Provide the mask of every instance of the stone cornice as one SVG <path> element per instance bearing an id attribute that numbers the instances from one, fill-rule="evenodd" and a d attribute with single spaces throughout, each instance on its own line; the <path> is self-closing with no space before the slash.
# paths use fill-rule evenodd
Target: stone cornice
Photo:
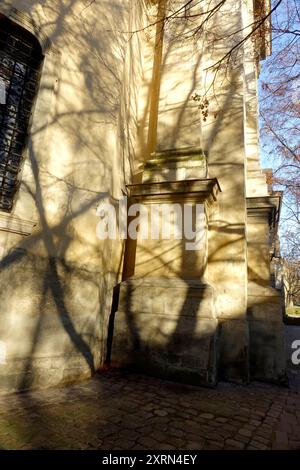
<path id="1" fill-rule="evenodd" d="M 128 191 L 131 198 L 144 199 L 148 198 L 160 200 L 162 198 L 178 199 L 183 201 L 187 199 L 196 199 L 203 202 L 206 201 L 213 204 L 217 199 L 217 195 L 221 190 L 218 181 L 215 177 L 214 179 L 198 179 L 192 180 L 170 181 L 136 184 L 127 186 Z"/>
<path id="2" fill-rule="evenodd" d="M 3 211 L 0 215 L 0 230 L 2 231 L 14 233 L 26 236 L 30 235 L 32 233 L 33 229 L 38 223 L 35 221 L 25 219 L 9 214 L 3 213 Z"/>
<path id="3" fill-rule="evenodd" d="M 268 196 L 250 197 L 246 198 L 247 209 L 247 213 L 248 217 L 263 218 L 268 217 L 269 223 L 273 228 L 277 231 L 278 224 L 280 215 L 282 192 L 278 191 L 277 192 L 273 192 Z"/>

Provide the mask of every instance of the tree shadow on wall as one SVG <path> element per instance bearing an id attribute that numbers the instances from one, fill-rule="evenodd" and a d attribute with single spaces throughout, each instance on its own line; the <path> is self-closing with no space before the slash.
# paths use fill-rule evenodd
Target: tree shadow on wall
<path id="1" fill-rule="evenodd" d="M 1 284 L 8 286 L 2 293 L 2 314 L 4 318 L 4 337 L 8 331 L 15 340 L 14 355 L 18 355 L 23 366 L 13 387 L 21 390 L 37 384 L 40 368 L 49 368 L 49 377 L 56 367 L 49 357 L 49 344 L 64 369 L 64 357 L 70 358 L 70 378 L 67 369 L 65 380 L 72 380 L 78 375 L 91 375 L 103 360 L 105 349 L 102 343 L 106 333 L 110 293 L 121 268 L 121 261 L 113 264 L 113 242 L 101 243 L 96 238 L 96 224 L 95 209 L 100 200 L 108 197 L 116 204 L 111 188 L 117 188 L 115 164 L 123 182 L 126 178 L 124 172 L 125 153 L 120 153 L 116 161 L 106 159 L 114 141 L 105 133 L 111 131 L 122 136 L 132 148 L 132 130 L 122 132 L 117 128 L 123 125 L 132 110 L 121 109 L 119 98 L 123 91 L 124 65 L 128 38 L 117 37 L 112 31 L 128 23 L 129 9 L 116 2 L 100 16 L 97 7 L 73 17 L 73 24 L 68 21 L 80 2 L 73 0 L 44 6 L 44 15 L 32 7 L 32 18 L 36 25 L 41 25 L 43 32 L 49 33 L 52 43 L 65 50 L 63 58 L 56 58 L 56 51 L 47 52 L 31 131 L 26 152 L 25 170 L 17 200 L 17 216 L 19 200 L 25 199 L 38 222 L 33 234 L 14 243 L 6 235 L 5 246 L 6 252 L 1 261 Z M 53 144 L 59 147 L 63 141 L 61 165 L 53 165 Z M 21 303 L 20 313 L 16 319 L 16 303 L 19 298 L 27 300 Z M 18 327 L 13 330 L 8 316 L 13 314 Z M 74 257 L 77 251 L 88 254 L 87 259 Z M 31 302 L 28 321 L 25 312 Z M 121 260 L 123 247 L 117 247 Z M 59 319 L 60 328 L 55 322 L 55 315 Z M 88 234 L 93 229 L 94 241 Z M 57 66 L 59 70 L 51 68 L 51 64 Z M 114 145 L 114 151 L 118 152 L 118 145 Z M 106 33 L 108 25 L 112 32 Z"/>
<path id="2" fill-rule="evenodd" d="M 0 262 L 1 302 L 3 338 L 9 337 L 14 341 L 4 382 L 10 390 L 19 390 L 77 380 L 91 376 L 101 364 L 105 355 L 105 342 L 112 287 L 116 282 L 121 269 L 123 247 L 116 247 L 109 241 L 101 243 L 96 237 L 96 208 L 100 201 L 108 198 L 116 205 L 115 192 L 127 182 L 125 163 L 132 167 L 134 136 L 133 110 L 137 96 L 131 96 L 131 102 L 121 102 L 124 95 L 124 76 L 129 81 L 126 63 L 132 77 L 131 88 L 137 87 L 132 57 L 128 57 L 129 38 L 113 32 L 128 25 L 129 7 L 121 3 L 108 1 L 84 10 L 79 0 L 51 2 L 36 9 L 34 1 L 28 8 L 37 31 L 47 34 L 55 47 L 46 53 L 38 97 L 27 147 L 25 164 L 15 215 L 18 216 L 18 207 L 24 200 L 37 223 L 33 233 L 26 238 L 8 234 L 3 237 L 4 254 Z M 44 421 L 49 439 L 55 430 L 48 426 L 52 413 L 41 410 L 37 401 L 34 406 Z M 34 417 L 29 413 L 24 419 L 28 428 L 35 429 Z M 19 394 L 20 404 L 27 403 L 29 399 L 26 394 Z M 3 14 L 10 10 L 10 5 L 4 1 Z M 56 50 L 64 50 L 61 57 Z"/>
<path id="3" fill-rule="evenodd" d="M 118 277 L 123 254 L 120 250 L 118 268 L 112 265 L 115 247 L 110 243 L 96 245 L 81 232 L 85 228 L 86 216 L 93 217 L 96 205 L 107 196 L 113 197 L 112 189 L 118 185 L 115 167 L 121 174 L 121 186 L 128 182 L 126 160 L 131 171 L 134 167 L 135 145 L 134 131 L 138 126 L 131 108 L 138 107 L 138 95 L 132 91 L 130 96 L 134 103 L 119 103 L 124 89 L 126 55 L 128 44 L 120 34 L 112 38 L 102 32 L 109 28 L 119 30 L 126 25 L 129 12 L 124 13 L 124 4 L 108 1 L 85 11 L 78 10 L 83 19 L 72 25 L 65 19 L 82 4 L 77 0 L 71 0 L 43 6 L 44 14 L 34 13 L 33 17 L 40 16 L 39 20 L 45 30 L 51 31 L 51 40 L 65 51 L 59 71 L 53 70 L 42 82 L 39 94 L 52 90 L 52 102 L 47 102 L 43 109 L 50 112 L 45 122 L 34 123 L 28 145 L 28 164 L 32 179 L 22 181 L 20 197 L 24 194 L 35 204 L 38 227 L 32 235 L 17 242 L 1 260 L 1 284 L 7 286 L 2 306 L 7 305 L 13 311 L 15 324 L 10 331 L 22 351 L 26 350 L 21 373 L 16 386 L 18 390 L 35 386 L 40 367 L 42 376 L 55 369 L 55 360 L 43 346 L 48 344 L 61 360 L 61 368 L 70 368 L 63 380 L 79 379 L 82 370 L 85 377 L 95 371 L 105 356 L 99 352 L 99 344 L 106 336 L 108 317 L 103 298 L 112 292 L 112 286 Z M 165 348 L 175 350 L 178 344 L 178 335 L 182 328 L 192 292 L 187 282 L 187 292 L 172 335 L 168 338 Z M 225 238 L 224 245 L 236 244 L 242 237 L 238 227 L 215 223 L 220 237 L 231 232 L 231 238 Z M 129 293 L 126 311 L 129 329 L 138 348 L 140 343 L 139 332 L 134 318 L 130 316 L 131 302 Z M 187 337 L 197 341 L 195 326 L 196 318 L 192 317 L 186 332 Z M 22 304 L 17 308 L 8 299 L 32 299 L 30 310 Z M 133 89 L 138 85 L 136 66 L 130 62 L 129 70 L 134 82 L 130 84 Z M 185 258 L 182 250 L 182 267 L 173 274 L 184 281 Z M 31 317 L 28 329 L 20 327 L 25 311 Z M 61 162 L 53 163 L 54 153 L 52 146 L 58 146 L 57 154 L 62 153 Z M 102 15 L 106 5 L 109 12 L 114 11 L 118 21 L 113 24 L 113 14 Z M 221 112 L 217 119 L 212 134 L 223 123 Z M 234 99 L 232 89 L 226 96 L 225 106 Z M 59 329 L 54 329 L 51 322 L 56 315 L 59 321 Z M 52 412 L 40 412 L 46 423 Z M 96 262 L 83 261 L 86 254 L 95 258 Z M 218 255 L 216 251 L 209 254 L 211 264 Z M 113 282 L 107 281 L 104 274 L 112 272 Z M 117 133 L 120 137 L 120 145 L 112 145 Z M 28 414 L 28 426 L 34 428 L 34 421 Z M 189 105 L 191 89 L 182 110 Z M 78 295 L 77 290 L 86 289 L 88 294 Z M 201 298 L 192 308 L 199 311 Z M 110 152 L 114 155 L 115 161 L 105 158 Z M 88 98 L 82 91 L 82 87 L 90 92 Z M 181 126 L 182 120 L 180 116 L 176 126 Z M 69 367 L 65 362 L 66 357 L 71 360 Z M 26 393 L 19 400 L 26 402 Z M 142 142 L 141 147 L 147 148 L 146 142 Z M 56 197 L 56 192 L 62 196 L 62 200 Z M 164 351 L 157 349 L 158 356 Z M 61 76 L 56 84 L 57 74 Z M 80 246 L 75 247 L 76 239 Z"/>
<path id="4" fill-rule="evenodd" d="M 144 314 L 142 306 L 139 312 L 133 288 L 130 283 L 130 276 L 126 273 L 128 287 L 125 302 L 122 298 L 122 310 L 119 314 L 125 314 L 125 328 L 128 338 L 123 341 L 124 351 L 130 344 L 129 360 L 138 365 L 141 354 L 143 358 L 140 370 L 149 370 L 155 372 L 155 362 L 161 362 L 158 368 L 164 377 L 168 377 L 167 357 L 173 361 L 173 368 L 177 368 L 176 379 L 180 378 L 180 368 L 187 379 L 184 368 L 188 371 L 188 364 L 182 365 L 181 353 L 185 351 L 191 362 L 198 363 L 200 370 L 202 358 L 189 354 L 187 345 L 196 345 L 190 349 L 196 351 L 198 346 L 207 356 L 207 363 L 219 359 L 210 357 L 212 349 L 211 341 L 215 341 L 215 333 L 205 333 L 205 327 L 200 327 L 201 332 L 199 337 L 199 323 L 204 325 L 206 314 L 199 320 L 198 315 L 204 308 L 204 299 L 199 294 L 201 282 L 204 286 L 207 282 L 203 276 L 203 267 L 197 265 L 196 257 L 188 257 L 182 243 L 181 254 L 174 255 L 181 260 L 180 268 L 174 270 L 170 269 L 170 275 L 186 284 L 186 293 L 180 309 L 173 316 L 174 325 L 166 335 L 163 329 L 163 323 L 167 315 L 172 316 L 172 299 L 170 298 L 169 312 L 164 312 L 163 306 L 156 308 L 155 312 L 161 319 L 161 325 L 153 327 L 150 313 Z M 211 156 L 210 148 L 219 132 L 229 120 L 241 123 L 243 118 L 240 103 L 241 97 L 236 95 L 236 84 L 239 79 L 239 71 L 229 68 L 226 72 L 227 76 L 223 87 L 218 92 L 218 100 L 223 104 L 214 121 L 210 126 L 207 139 L 208 147 L 204 149 L 208 156 L 210 174 L 219 177 L 231 175 L 231 187 L 226 189 L 227 196 L 232 202 L 238 199 L 243 192 L 240 175 L 243 171 L 243 164 L 236 162 L 226 163 L 230 158 L 231 148 L 240 146 L 238 130 L 231 138 L 231 147 L 224 145 L 220 154 Z M 225 261 L 223 253 L 243 244 L 245 237 L 245 230 L 242 223 L 230 223 L 215 218 L 210 223 L 210 231 L 214 237 L 214 245 L 209 245 L 208 262 L 210 266 L 217 265 Z M 170 148 L 175 148 L 178 144 L 178 139 L 182 132 L 190 133 L 190 128 L 186 124 L 184 117 L 190 106 L 192 95 L 197 85 L 197 70 L 201 62 L 200 53 L 191 74 L 191 87 L 181 99 L 181 109 L 171 127 L 167 130 L 168 112 L 173 111 L 166 107 L 165 111 L 160 111 L 159 119 L 164 125 L 164 133 L 170 141 Z M 171 41 L 165 49 L 161 67 L 161 77 L 176 68 L 176 60 L 170 61 L 170 56 L 176 51 L 176 41 Z M 247 381 L 247 357 L 242 353 L 233 368 L 235 373 Z M 114 302 L 111 318 L 107 362 L 113 347 L 113 322 L 118 319 L 118 300 Z M 152 257 L 154 267 L 156 258 L 159 264 L 165 264 L 164 260 L 166 252 L 161 255 L 153 254 L 150 249 L 147 255 Z M 155 267 L 147 270 L 145 265 L 143 277 L 160 277 L 155 272 Z M 144 339 L 145 329 L 142 322 L 146 320 L 148 314 L 149 329 L 153 334 Z M 199 282 L 198 296 L 195 296 L 195 287 L 191 281 Z M 194 279 L 189 279 L 186 273 L 188 271 L 196 273 Z M 151 289 L 154 288 L 149 280 L 149 294 L 145 290 L 145 295 L 151 297 Z M 176 92 L 176 83 L 169 90 L 170 95 Z M 226 51 L 226 45 L 222 50 L 217 51 L 222 56 Z M 162 338 L 163 347 L 159 345 L 158 337 Z M 220 367 L 218 373 L 227 375 Z M 219 286 L 215 286 L 222 292 L 222 281 Z M 122 357 L 122 344 L 118 352 Z M 222 343 L 215 348 L 222 350 Z M 199 116 L 195 116 L 195 121 L 200 120 Z M 116 289 L 116 298 L 119 290 Z M 139 318 L 139 313 L 144 319 Z M 143 245 L 143 251 L 147 250 Z M 136 259 L 137 264 L 141 261 Z"/>

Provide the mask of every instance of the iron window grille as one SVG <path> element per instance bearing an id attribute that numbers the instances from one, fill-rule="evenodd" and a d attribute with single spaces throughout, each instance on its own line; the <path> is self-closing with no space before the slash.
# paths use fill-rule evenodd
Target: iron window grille
<path id="1" fill-rule="evenodd" d="M 36 38 L 32 34 L 0 14 L 0 85 L 2 89 L 2 97 L 0 105 L 0 210 L 10 212 L 13 207 L 14 198 L 20 184 L 20 173 L 29 127 L 31 115 L 39 83 L 41 67 L 43 57 L 41 48 Z"/>

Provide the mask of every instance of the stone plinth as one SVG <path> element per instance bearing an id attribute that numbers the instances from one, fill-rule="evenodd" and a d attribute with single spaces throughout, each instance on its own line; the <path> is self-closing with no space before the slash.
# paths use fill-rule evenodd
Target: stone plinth
<path id="1" fill-rule="evenodd" d="M 169 379 L 173 379 L 190 383 L 214 386 L 217 380 L 217 356 L 218 324 L 214 311 L 214 296 L 212 287 L 199 281 L 165 278 L 132 278 L 121 284 L 120 291 L 119 306 L 115 316 L 112 352 L 112 366 L 129 367 Z"/>
<path id="2" fill-rule="evenodd" d="M 261 286 L 253 282 L 248 284 L 248 313 L 250 344 L 250 374 L 253 379 L 280 382 L 286 382 L 285 346 L 284 341 L 284 327 L 282 314 L 283 304 L 283 300 L 280 291 L 268 286 Z"/>

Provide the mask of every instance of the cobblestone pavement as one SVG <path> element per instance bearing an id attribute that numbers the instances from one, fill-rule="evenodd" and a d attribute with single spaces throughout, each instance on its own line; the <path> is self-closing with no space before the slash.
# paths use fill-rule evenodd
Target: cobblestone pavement
<path id="1" fill-rule="evenodd" d="M 286 388 L 257 383 L 244 386 L 220 383 L 217 389 L 209 389 L 181 385 L 137 374 L 113 371 L 109 371 L 96 375 L 92 380 L 67 387 L 0 397 L 0 449 L 104 449 L 108 450 L 121 449 L 178 449 L 182 450 L 211 449 L 300 449 L 300 395 Z"/>
<path id="2" fill-rule="evenodd" d="M 156 450 L 177 449 L 181 450 L 220 449 L 300 449 L 300 368 L 289 368 L 290 388 L 253 382 L 247 386 L 219 383 L 216 389 L 187 386 L 137 374 L 115 371 L 108 371 L 97 374 L 92 380 L 71 386 L 0 397 L 0 449 L 92 449 L 115 450 L 145 449 Z M 291 345 L 294 339 L 300 339 L 300 327 L 288 326 L 286 330 L 287 363 L 290 363 Z"/>

